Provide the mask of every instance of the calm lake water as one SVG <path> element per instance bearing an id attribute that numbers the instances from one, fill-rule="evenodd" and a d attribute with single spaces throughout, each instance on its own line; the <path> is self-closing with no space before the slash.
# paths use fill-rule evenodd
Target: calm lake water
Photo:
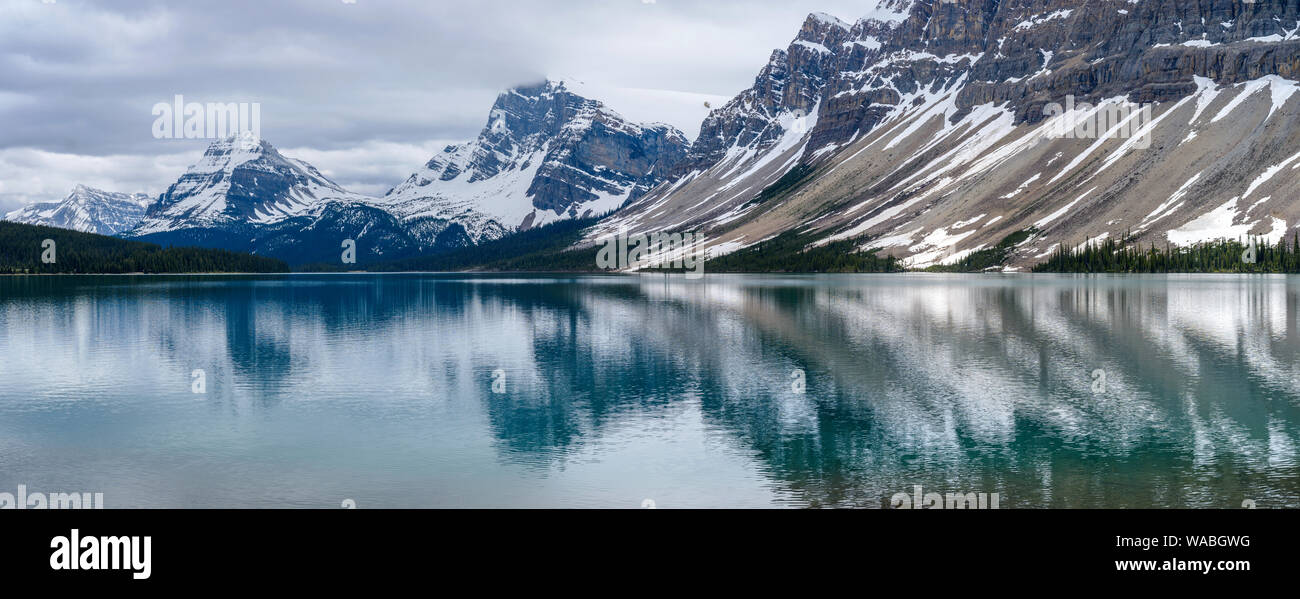
<path id="1" fill-rule="evenodd" d="M 0 492 L 101 492 L 111 507 L 339 507 L 350 498 L 359 507 L 640 507 L 649 499 L 659 508 L 791 506 L 882 507 L 897 493 L 998 493 L 1001 507 L 1186 507 L 1300 507 L 1300 278 L 1216 276 L 954 276 L 936 275 L 710 276 L 695 282 L 676 276 L 291 275 L 234 277 L 0 277 Z"/>

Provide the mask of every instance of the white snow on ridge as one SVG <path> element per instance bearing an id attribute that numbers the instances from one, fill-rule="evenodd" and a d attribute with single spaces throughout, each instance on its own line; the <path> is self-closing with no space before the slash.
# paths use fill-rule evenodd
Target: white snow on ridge
<path id="1" fill-rule="evenodd" d="M 822 44 L 804 40 L 796 40 L 793 44 L 803 47 L 808 48 L 822 54 L 830 54 L 831 52 L 827 47 Z"/>
<path id="2" fill-rule="evenodd" d="M 877 50 L 882 47 L 882 43 L 874 36 L 865 36 L 861 39 L 849 42 L 845 42 L 844 45 L 859 45 L 871 50 Z"/>
<path id="3" fill-rule="evenodd" d="M 812 18 L 815 19 L 824 24 L 836 26 L 846 30 L 852 29 L 850 25 L 842 20 L 832 15 L 822 12 L 815 12 L 808 15 Z"/>
<path id="4" fill-rule="evenodd" d="M 1288 31 L 1284 29 L 1282 34 L 1273 34 L 1266 36 L 1262 36 L 1247 38 L 1247 41 L 1269 43 L 1273 43 L 1295 39 L 1298 31 L 1300 31 L 1300 22 L 1296 27 Z"/>
<path id="5" fill-rule="evenodd" d="M 130 194 L 109 192 L 78 184 L 64 199 L 54 202 L 30 204 L 4 215 L 4 220 L 21 223 L 55 227 L 105 235 L 112 235 L 131 229 L 143 218 L 146 209 L 154 199 L 145 194 Z"/>
<path id="6" fill-rule="evenodd" d="M 1088 238 L 1073 249 L 1076 253 L 1084 250 L 1091 246 L 1099 245 L 1111 236 L 1109 232 L 1103 232 L 1099 234 Z"/>
<path id="7" fill-rule="evenodd" d="M 801 143 L 805 143 L 805 147 L 800 149 L 798 154 L 787 162 L 786 170 L 793 167 L 806 149 L 806 139 L 817 121 L 820 109 L 820 101 L 807 115 L 790 112 L 783 113 L 778 117 L 777 122 L 783 131 L 783 135 L 777 143 L 763 151 L 763 156 L 751 164 L 747 170 L 733 177 L 720 187 L 720 191 L 727 191 L 756 173 L 781 156 Z"/>
<path id="8" fill-rule="evenodd" d="M 900 22 L 906 19 L 915 0 L 893 0 L 892 4 L 896 5 L 894 8 L 886 7 L 886 0 L 876 0 L 873 7 L 866 12 L 858 21 L 874 20 L 886 23 L 893 23 Z"/>
<path id="9" fill-rule="evenodd" d="M 1041 15 L 1019 23 L 1013 28 L 1013 31 L 1021 31 L 1026 30 L 1056 19 L 1064 19 L 1069 17 L 1073 11 L 1072 9 L 1062 9 L 1043 15 Z"/>
<path id="10" fill-rule="evenodd" d="M 1300 82 L 1289 80 L 1276 75 L 1268 75 L 1238 84 L 1233 87 L 1242 89 L 1239 93 L 1210 120 L 1211 124 L 1226 117 L 1250 97 L 1267 86 L 1271 93 L 1271 107 L 1266 119 L 1272 116 L 1300 87 Z"/>
<path id="11" fill-rule="evenodd" d="M 1197 103 L 1195 111 L 1188 123 L 1189 126 L 1194 124 L 1208 106 L 1211 105 L 1221 92 L 1221 90 L 1215 82 L 1208 78 L 1200 76 L 1194 76 L 1194 80 L 1198 88 L 1196 93 Z"/>
<path id="12" fill-rule="evenodd" d="M 1178 228 L 1167 232 L 1166 237 L 1175 246 L 1184 246 L 1223 239 L 1233 240 L 1251 237 L 1250 232 L 1260 221 L 1247 222 L 1239 224 L 1233 224 L 1238 217 L 1237 205 L 1240 198 L 1234 197 L 1223 204 Z M 1287 221 L 1274 217 L 1270 217 L 1270 232 L 1259 236 L 1271 243 L 1277 243 L 1285 235 L 1287 228 Z"/>
<path id="13" fill-rule="evenodd" d="M 924 268 L 932 265 L 946 258 L 954 261 L 962 259 L 960 257 L 952 258 L 951 248 L 979 230 L 975 229 L 955 234 L 949 233 L 949 228 L 945 227 L 933 231 L 918 243 L 907 249 L 914 253 L 911 258 L 913 268 Z"/>
<path id="14" fill-rule="evenodd" d="M 1063 216 L 1072 208 L 1097 188 L 1093 187 L 1068 204 L 1062 207 L 1045 217 L 1035 222 L 1034 226 L 1040 229 Z"/>
<path id="15" fill-rule="evenodd" d="M 1300 152 L 1279 163 L 1268 168 L 1262 174 L 1252 181 L 1243 195 L 1241 199 L 1246 199 L 1257 189 L 1285 167 L 1295 162 L 1300 159 Z"/>
<path id="16" fill-rule="evenodd" d="M 1199 179 L 1202 173 L 1200 172 L 1194 175 L 1179 188 L 1165 201 L 1144 218 L 1137 228 L 1138 231 L 1142 231 L 1155 222 L 1171 214 L 1176 210 L 1183 205 L 1182 199 Z"/>
<path id="17" fill-rule="evenodd" d="M 1120 137 L 1121 133 L 1127 128 L 1130 135 L 1106 160 L 1101 167 L 1087 178 L 1090 180 L 1115 163 L 1140 143 L 1147 140 L 1147 136 L 1166 118 L 1177 111 L 1183 105 L 1196 96 L 1190 95 L 1180 100 L 1153 119 L 1144 123 L 1139 120 L 1140 128 L 1134 130 L 1130 122 L 1141 118 L 1144 112 L 1140 110 L 1134 110 L 1122 121 L 1112 125 L 1105 133 L 1097 135 L 1097 139 L 1085 150 L 1077 155 L 1047 183 L 1052 183 L 1071 172 L 1105 144 Z M 1078 109 L 1054 118 L 1050 126 L 1059 126 L 1056 119 L 1074 119 L 1063 121 L 1067 123 L 1090 119 L 1097 119 L 1098 112 L 1109 105 L 1117 103 L 1131 107 L 1141 108 L 1121 97 L 1105 99 L 1081 117 L 1069 115 L 1075 112 L 1082 112 Z"/>
<path id="18" fill-rule="evenodd" d="M 1034 74 L 1028 78 L 1032 80 L 1051 73 L 1049 66 L 1054 56 L 1054 52 L 1040 49 L 1039 51 L 1043 58 L 1043 66 Z"/>
<path id="19" fill-rule="evenodd" d="M 981 214 L 968 220 L 964 220 L 953 223 L 951 226 L 952 229 L 960 229 L 974 224 L 978 222 L 983 219 L 986 215 L 986 213 L 981 213 Z"/>
<path id="20" fill-rule="evenodd" d="M 527 192 L 543 163 L 548 148 L 544 147 L 521 159 L 527 168 L 509 167 L 493 176 L 473 181 L 476 170 L 463 170 L 453 179 L 441 180 L 441 170 L 424 173 L 420 180 L 406 183 L 396 188 L 380 201 L 403 220 L 428 217 L 447 219 L 457 219 L 473 211 L 498 220 L 498 224 L 513 226 L 518 224 L 535 209 Z M 470 225 L 465 226 L 475 240 L 481 232 Z"/>
<path id="21" fill-rule="evenodd" d="M 1032 176 L 1021 184 L 1011 192 L 1000 197 L 1003 199 L 1009 199 L 1019 194 L 1029 187 L 1032 183 L 1036 181 L 1041 177 L 1042 173 L 1041 172 Z"/>

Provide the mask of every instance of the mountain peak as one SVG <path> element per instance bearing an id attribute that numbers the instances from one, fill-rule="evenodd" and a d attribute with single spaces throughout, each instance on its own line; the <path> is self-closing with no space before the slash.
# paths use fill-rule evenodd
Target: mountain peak
<path id="1" fill-rule="evenodd" d="M 78 183 L 61 201 L 32 204 L 4 216 L 6 220 L 29 224 L 49 226 L 105 235 L 114 235 L 134 227 L 144 216 L 150 197 L 143 193 L 132 194 L 109 192 Z"/>
<path id="2" fill-rule="evenodd" d="M 190 167 L 189 173 L 211 173 L 224 172 L 228 174 L 249 163 L 259 163 L 262 170 L 302 166 L 282 155 L 267 140 L 248 132 L 215 140 L 208 146 L 199 162 Z"/>
<path id="3" fill-rule="evenodd" d="M 275 148 L 268 142 L 256 134 L 246 131 L 241 133 L 218 139 L 209 145 L 208 151 L 230 152 L 248 154 L 257 154 L 265 152 L 275 152 Z"/>
<path id="4" fill-rule="evenodd" d="M 824 12 L 811 12 L 805 20 L 804 26 L 806 29 L 809 25 L 818 26 L 833 26 L 848 30 L 852 28 L 850 24 L 834 16 Z"/>
<path id="5" fill-rule="evenodd" d="M 589 96 L 582 81 L 570 78 L 549 78 L 545 81 L 513 87 L 499 95 L 477 140 L 448 147 L 383 198 L 395 213 L 406 220 L 429 219 L 459 223 L 474 241 L 496 238 L 513 230 L 530 228 L 560 219 L 605 214 L 663 182 L 672 165 L 684 154 L 688 141 L 685 135 L 670 125 L 635 123 Z"/>
<path id="6" fill-rule="evenodd" d="M 503 97 L 516 96 L 534 99 L 548 99 L 559 94 L 566 94 L 581 97 L 580 91 L 583 86 L 581 82 L 575 80 L 547 78 L 539 81 L 530 82 L 514 86 L 498 94 L 498 103 Z"/>
<path id="7" fill-rule="evenodd" d="M 268 142 L 250 132 L 215 140 L 205 151 L 203 157 L 162 194 L 134 233 L 140 235 L 197 227 L 239 227 L 273 223 L 309 212 L 331 201 L 363 202 L 369 199 L 345 190 L 307 163 L 283 156 Z"/>
<path id="8" fill-rule="evenodd" d="M 148 194 L 142 193 L 128 194 L 108 191 L 78 183 L 64 199 L 61 203 L 88 205 L 105 202 L 126 202 L 133 203 L 143 208 L 152 202 L 152 198 Z"/>

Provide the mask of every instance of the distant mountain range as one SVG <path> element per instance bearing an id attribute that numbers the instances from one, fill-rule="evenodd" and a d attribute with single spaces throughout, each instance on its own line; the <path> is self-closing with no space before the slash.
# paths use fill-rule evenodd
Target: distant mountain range
<path id="1" fill-rule="evenodd" d="M 62 201 L 32 204 L 4 216 L 5 220 L 22 223 L 47 226 L 105 235 L 114 235 L 130 230 L 138 224 L 152 200 L 147 194 L 114 193 L 78 185 Z"/>
<path id="2" fill-rule="evenodd" d="M 1056 248 L 1106 238 L 1162 246 L 1255 235 L 1276 241 L 1300 224 L 1300 118 L 1300 6 L 1292 0 L 1201 0 L 883 0 L 853 24 L 819 12 L 806 18 L 789 47 L 774 51 L 749 88 L 709 114 L 694 142 L 668 125 L 635 123 L 559 81 L 520 87 L 499 95 L 478 138 L 447 148 L 381 198 L 347 192 L 308 164 L 281 155 L 265 140 L 222 140 L 145 210 L 139 197 L 78 188 L 63 202 L 30 206 L 5 218 L 155 241 L 248 251 L 299 263 L 338 261 L 340 239 L 357 240 L 358 261 L 376 263 L 471 246 L 556 221 L 605 215 L 573 247 L 587 247 L 613 232 L 704 232 L 713 256 L 776 243 L 784 252 L 823 246 L 881 250 L 914 267 L 954 264 L 981 252 L 997 251 L 997 268 L 1022 269 L 1045 259 Z M 1101 128 L 1063 137 L 1064 124 L 1097 121 Z"/>
<path id="3" fill-rule="evenodd" d="M 339 261 L 341 239 L 357 241 L 358 263 L 384 261 L 471 245 L 563 219 L 607 214 L 669 179 L 669 166 L 681 160 L 689 144 L 684 134 L 665 124 L 633 124 L 600 103 L 569 92 L 564 82 L 550 82 L 509 90 L 499 96 L 479 137 L 472 142 L 450 146 L 384 197 L 369 197 L 346 190 L 307 163 L 281 155 L 268 141 L 235 136 L 212 143 L 201 159 L 153 202 L 136 195 L 133 213 L 123 210 L 125 196 L 80 187 L 61 203 L 34 205 L 9 215 L 10 220 L 112 234 L 167 245 L 184 245 L 245 251 L 280 258 L 294 264 Z M 62 216 L 72 212 L 91 216 L 74 218 Z"/>

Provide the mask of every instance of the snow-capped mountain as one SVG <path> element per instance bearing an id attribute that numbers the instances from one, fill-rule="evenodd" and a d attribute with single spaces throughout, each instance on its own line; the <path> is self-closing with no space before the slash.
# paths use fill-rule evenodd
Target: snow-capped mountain
<path id="1" fill-rule="evenodd" d="M 323 175 L 310 164 L 281 155 L 273 146 L 264 140 L 233 136 L 210 144 L 199 162 L 191 167 L 160 196 L 133 233 L 138 236 L 184 229 L 203 228 L 242 230 L 270 224 L 319 211 L 330 202 L 368 202 L 369 198 L 347 191 Z"/>
<path id="2" fill-rule="evenodd" d="M 597 101 L 578 96 L 563 82 L 548 82 L 501 93 L 480 136 L 472 142 L 451 146 L 382 198 L 372 198 L 345 190 L 307 163 L 284 156 L 264 140 L 233 137 L 213 143 L 198 162 L 164 192 L 129 236 L 160 243 L 187 244 L 251 251 L 295 262 L 336 260 L 340 239 L 356 239 L 361 261 L 396 257 L 472 244 L 562 219 L 606 214 L 668 179 L 669 167 L 683 159 L 688 143 L 684 134 L 665 124 L 633 124 Z"/>
<path id="3" fill-rule="evenodd" d="M 809 16 L 788 48 L 774 52 L 753 85 L 705 119 L 698 139 L 672 173 L 677 177 L 640 197 L 588 233 L 591 241 L 617 230 L 694 230 L 706 233 L 716 253 L 757 244 L 784 231 L 798 230 L 813 244 L 846 239 L 910 259 L 914 266 L 953 262 L 1027 228 L 1038 232 L 1013 250 L 1011 265 L 1021 267 L 1043 260 L 1055 246 L 1130 234 L 1143 244 L 1178 244 L 1254 234 L 1276 239 L 1300 222 L 1300 204 L 1294 191 L 1300 183 L 1300 95 L 1300 6 L 1292 0 L 1208 0 L 1192 3 L 1170 0 L 884 0 L 866 17 L 852 24 L 820 13 Z M 1086 122 L 1101 123 L 1091 134 L 1061 135 Z"/>
<path id="4" fill-rule="evenodd" d="M 1026 229 L 1033 233 L 1011 251 L 1010 266 L 1018 269 L 1043 260 L 1055 247 L 1126 235 L 1142 244 L 1183 245 L 1223 237 L 1262 236 L 1275 241 L 1300 223 L 1300 152 L 1300 6 L 1292 0 L 1202 0 L 879 0 L 869 15 L 851 23 L 820 13 L 809 15 L 788 47 L 772 53 L 751 86 L 707 116 L 694 143 L 669 125 L 637 124 L 555 80 L 500 94 L 478 139 L 449 147 L 380 199 L 348 192 L 303 162 L 284 157 L 264 141 L 223 140 L 162 195 L 130 235 L 157 241 L 245 249 L 298 261 L 337 260 L 338 239 L 357 239 L 363 259 L 390 258 L 477 243 L 561 219 L 616 212 L 586 233 L 585 244 L 624 228 L 634 232 L 704 232 L 715 256 L 796 230 L 810 246 L 846 239 L 863 249 L 880 248 L 917 266 L 952 263 Z"/>
<path id="5" fill-rule="evenodd" d="M 390 213 L 375 205 L 377 200 L 346 190 L 303 161 L 283 156 L 268 141 L 243 137 L 232 137 L 211 143 L 200 160 L 167 189 L 149 209 L 142 221 L 125 235 L 162 244 L 194 245 L 252 252 L 284 259 L 290 263 L 317 262 L 338 262 L 342 240 L 354 239 L 359 261 L 401 257 L 424 249 Z"/>
<path id="6" fill-rule="evenodd" d="M 63 228 L 105 235 L 114 235 L 132 228 L 143 218 L 151 199 L 147 194 L 130 194 L 109 192 L 78 184 L 62 201 L 33 204 L 5 215 L 5 220 L 22 223 Z"/>
<path id="7" fill-rule="evenodd" d="M 633 124 L 598 101 L 582 97 L 563 82 L 550 82 L 508 90 L 498 97 L 477 140 L 448 147 L 381 199 L 382 205 L 418 230 L 418 222 L 459 223 L 475 243 L 561 219 L 604 214 L 669 179 L 670 167 L 683 159 L 688 142 L 684 134 L 665 124 Z"/>

